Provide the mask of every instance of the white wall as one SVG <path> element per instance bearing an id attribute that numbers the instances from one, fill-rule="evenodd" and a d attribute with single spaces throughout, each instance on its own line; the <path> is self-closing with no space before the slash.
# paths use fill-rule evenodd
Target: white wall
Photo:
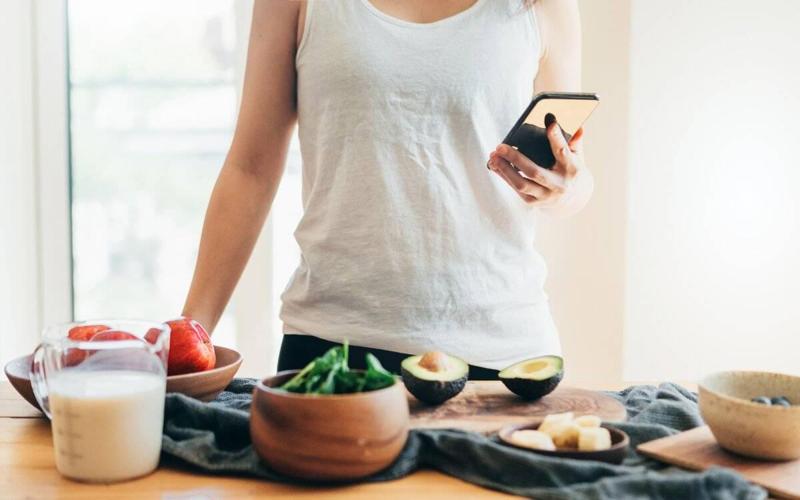
<path id="1" fill-rule="evenodd" d="M 800 296 L 800 162 L 797 149 L 800 113 L 800 2 L 793 0 L 748 1 L 744 0 L 672 0 L 668 3 L 636 0 L 631 11 L 630 86 L 630 138 L 624 376 L 629 379 L 694 379 L 711 370 L 731 367 L 800 372 L 800 308 L 797 303 Z"/>
<path id="2" fill-rule="evenodd" d="M 595 177 L 595 190 L 592 200 L 582 212 L 569 219 L 545 219 L 540 223 L 538 245 L 548 262 L 549 274 L 547 287 L 554 316 L 561 335 L 565 360 L 567 382 L 574 385 L 601 387 L 620 384 L 622 374 L 624 295 L 623 287 L 626 209 L 627 156 L 629 127 L 628 120 L 628 66 L 630 1 L 599 2 L 595 0 L 583 0 L 580 4 L 583 29 L 583 89 L 599 93 L 601 102 L 587 124 L 586 160 Z"/>
<path id="3" fill-rule="evenodd" d="M 564 346 L 568 383 L 601 387 L 618 386 L 626 381 L 693 380 L 712 370 L 732 367 L 800 372 L 795 353 L 800 352 L 800 247 L 800 202 L 795 194 L 800 186 L 800 161 L 795 146 L 800 128 L 800 35 L 800 1 L 774 0 L 758 3 L 742 0 L 673 0 L 667 3 L 638 0 L 603 2 L 582 0 L 581 7 L 584 36 L 584 89 L 601 93 L 601 104 L 587 126 L 587 161 L 597 181 L 593 199 L 583 213 L 570 220 L 543 220 L 539 244 L 550 265 L 548 288 Z"/>

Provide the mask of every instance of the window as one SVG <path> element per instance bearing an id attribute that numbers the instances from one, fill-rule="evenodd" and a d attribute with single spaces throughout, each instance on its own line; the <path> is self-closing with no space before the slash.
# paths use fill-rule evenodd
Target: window
<path id="1" fill-rule="evenodd" d="M 68 6 L 69 67 L 74 313 L 77 319 L 115 316 L 163 319 L 179 315 L 192 275 L 206 204 L 228 148 L 235 123 L 252 3 L 227 0 L 142 1 L 121 5 L 100 0 L 69 1 Z M 261 258 L 276 260 L 256 269 L 276 269 L 242 293 L 262 294 L 276 300 L 298 256 L 290 235 L 299 214 L 299 156 L 295 142 L 284 182 L 273 210 L 282 216 L 269 225 L 267 252 Z M 234 346 L 244 339 L 237 335 L 237 317 L 249 311 L 237 311 L 235 301 L 224 315 L 215 334 L 215 343 Z M 266 335 L 278 331 L 276 319 L 264 329 L 247 335 Z M 266 366 L 252 366 L 262 372 Z"/>

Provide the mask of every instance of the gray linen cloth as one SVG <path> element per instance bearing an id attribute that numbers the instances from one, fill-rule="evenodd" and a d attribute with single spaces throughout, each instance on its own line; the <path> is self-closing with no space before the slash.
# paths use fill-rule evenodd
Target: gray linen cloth
<path id="1" fill-rule="evenodd" d="M 629 434 L 632 444 L 629 454 L 622 465 L 547 457 L 501 444 L 496 438 L 458 430 L 412 430 L 403 452 L 390 467 L 366 479 L 370 482 L 397 479 L 422 468 L 430 468 L 481 486 L 517 495 L 542 499 L 766 499 L 764 490 L 747 482 L 742 476 L 729 469 L 715 468 L 702 472 L 688 472 L 666 466 L 635 453 L 634 448 L 639 443 L 674 434 L 702 424 L 694 394 L 678 385 L 667 383 L 659 386 L 638 386 L 609 394 L 623 403 L 628 411 L 629 421 L 614 425 Z M 214 402 L 204 403 L 180 394 L 167 394 L 162 452 L 208 472 L 254 476 L 277 482 L 298 482 L 271 470 L 260 461 L 252 446 L 249 433 L 249 411 L 255 379 L 236 379 Z"/>

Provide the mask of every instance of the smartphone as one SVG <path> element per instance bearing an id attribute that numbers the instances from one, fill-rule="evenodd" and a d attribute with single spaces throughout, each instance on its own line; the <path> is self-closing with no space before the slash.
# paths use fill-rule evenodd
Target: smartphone
<path id="1" fill-rule="evenodd" d="M 544 168 L 552 169 L 556 163 L 546 133 L 547 126 L 554 121 L 558 123 L 567 142 L 584 123 L 598 105 L 599 99 L 595 93 L 567 93 L 543 92 L 535 96 L 502 142 L 517 149 L 535 163 Z"/>

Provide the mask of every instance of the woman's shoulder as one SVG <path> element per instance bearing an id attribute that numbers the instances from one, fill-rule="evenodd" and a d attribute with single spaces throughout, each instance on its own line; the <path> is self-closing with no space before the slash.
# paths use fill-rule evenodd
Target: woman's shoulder
<path id="1" fill-rule="evenodd" d="M 573 22 L 579 14 L 578 0 L 536 0 L 531 2 L 531 6 L 540 22 L 551 24 L 560 24 L 566 22 Z"/>
<path id="2" fill-rule="evenodd" d="M 301 33 L 299 30 L 302 25 L 300 15 L 305 16 L 306 0 L 259 0 L 254 2 L 251 32 L 260 33 L 275 32 L 276 28 L 281 30 L 285 27 L 290 27 L 298 33 L 298 40 Z"/>
<path id="3" fill-rule="evenodd" d="M 572 39 L 574 34 L 580 34 L 580 20 L 578 0 L 535 0 L 532 5 L 543 48 L 543 53 L 547 53 L 547 49 L 554 42 L 559 42 L 559 37 L 566 39 Z"/>

